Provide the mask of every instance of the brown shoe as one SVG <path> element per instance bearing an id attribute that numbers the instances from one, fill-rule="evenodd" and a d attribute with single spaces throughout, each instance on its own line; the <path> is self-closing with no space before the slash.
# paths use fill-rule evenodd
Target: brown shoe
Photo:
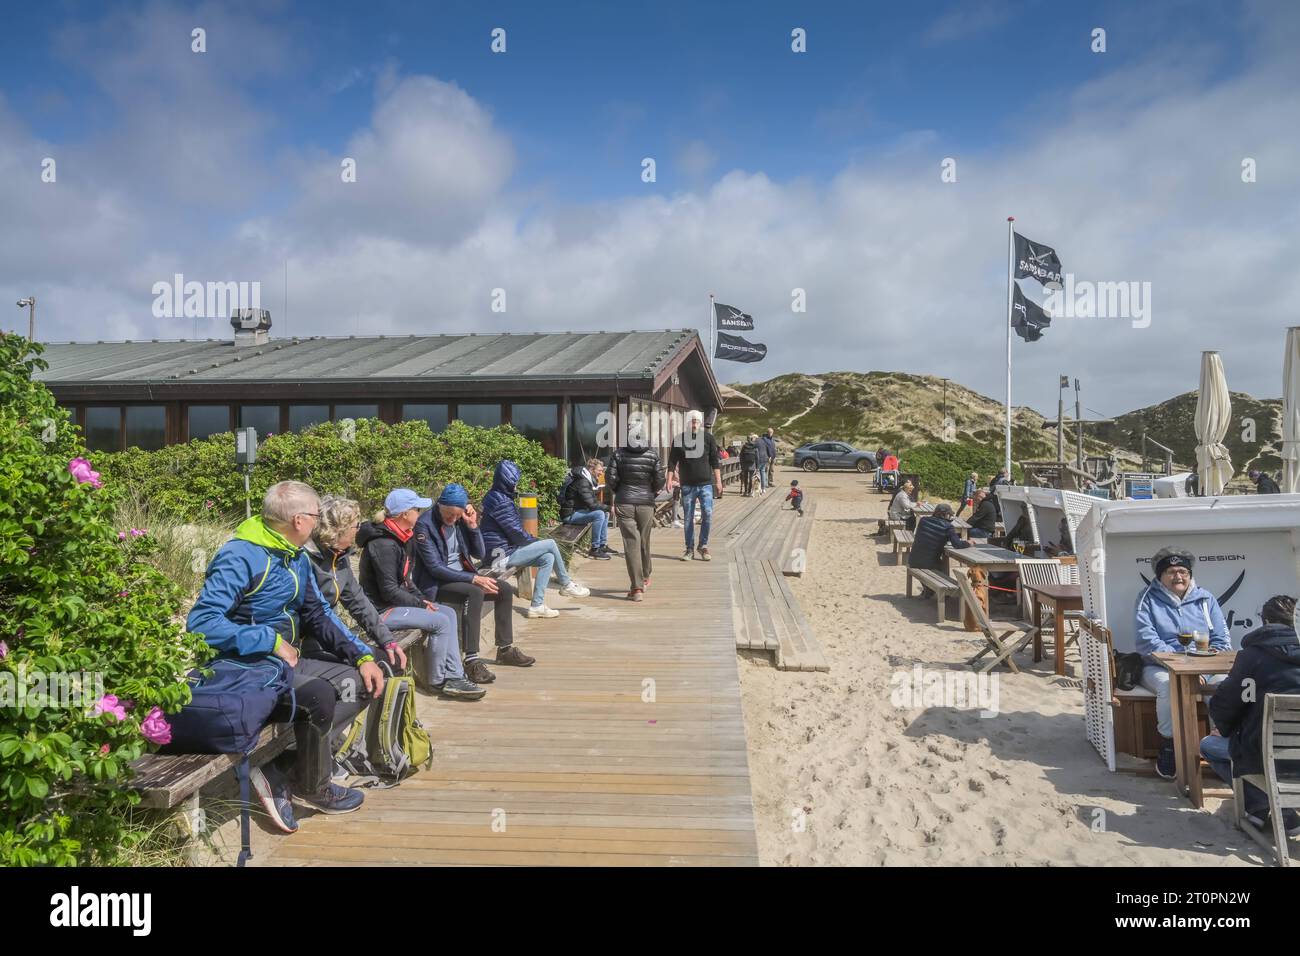
<path id="1" fill-rule="evenodd" d="M 495 676 L 488 668 L 482 658 L 476 658 L 465 662 L 464 667 L 466 679 L 476 684 L 491 683 L 495 681 Z"/>
<path id="2" fill-rule="evenodd" d="M 639 588 L 630 590 L 628 595 L 628 599 L 634 602 L 641 602 L 643 599 L 643 590 Z"/>
<path id="3" fill-rule="evenodd" d="M 708 547 L 700 547 L 698 550 L 699 559 L 706 561 L 711 561 L 711 556 Z"/>
<path id="4" fill-rule="evenodd" d="M 526 667 L 535 664 L 535 658 L 524 654 L 516 645 L 512 644 L 505 647 L 497 649 L 496 663 L 500 665 Z"/>

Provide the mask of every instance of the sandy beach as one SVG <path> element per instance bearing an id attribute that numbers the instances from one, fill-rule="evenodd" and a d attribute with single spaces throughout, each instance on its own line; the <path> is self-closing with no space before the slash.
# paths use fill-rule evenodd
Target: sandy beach
<path id="1" fill-rule="evenodd" d="M 1054 676 L 1050 649 L 1038 665 L 1027 652 L 1017 656 L 1023 674 L 997 668 L 997 715 L 981 718 L 978 707 L 898 706 L 900 672 L 915 674 L 914 667 L 970 672 L 963 662 L 980 647 L 979 638 L 955 623 L 936 625 L 933 601 L 904 597 L 904 574 L 887 544 L 871 536 L 887 502 L 857 473 L 797 473 L 810 499 L 818 501 L 805 576 L 791 583 L 831 665 L 830 673 L 781 672 L 761 657 L 741 656 L 741 682 L 760 854 L 765 865 L 978 864 L 1009 865 L 1239 865 L 1263 862 L 1259 849 L 1231 825 L 1227 791 L 1207 789 L 1206 809 L 1197 811 L 1146 763 L 1120 755 L 1121 769 L 1112 774 L 1084 737 L 1077 652 L 1070 648 L 1066 678 Z M 796 475 L 792 469 L 777 469 L 778 490 Z"/>

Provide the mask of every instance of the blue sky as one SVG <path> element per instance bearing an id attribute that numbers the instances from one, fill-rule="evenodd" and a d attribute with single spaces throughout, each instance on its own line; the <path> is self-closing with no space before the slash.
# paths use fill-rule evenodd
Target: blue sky
<path id="1" fill-rule="evenodd" d="M 1294 292 L 1295 156 L 1297 8 L 1287 2 L 1019 4 L 978 1 L 929 5 L 866 3 L 615 3 L 11 4 L 0 48 L 0 170 L 24 171 L 0 187 L 27 224 L 0 262 L 0 291 L 39 294 L 51 337 L 75 338 L 93 309 L 113 338 L 189 335 L 148 315 L 150 279 L 186 275 L 262 280 L 273 304 L 281 301 L 285 260 L 290 263 L 293 332 L 435 331 L 457 323 L 511 329 L 699 326 L 707 291 L 754 312 L 772 355 L 766 364 L 720 368 L 721 379 L 749 381 L 781 372 L 890 367 L 949 376 L 998 396 L 998 313 L 1006 311 L 1001 229 L 1009 212 L 1083 277 L 1153 280 L 1161 304 L 1154 332 L 1057 326 L 1043 344 L 1016 347 L 1027 377 L 1019 400 L 1050 406 L 1056 369 L 1124 385 L 1123 410 L 1194 386 L 1197 350 L 1234 346 L 1212 334 L 1233 310 L 1268 315 L 1279 339 Z M 1206 290 L 1189 287 L 1185 277 L 1207 275 L 1187 258 L 1222 250 L 1219 260 L 1245 254 L 1264 277 L 1236 274 Z M 940 341 L 980 341 L 982 360 L 920 346 L 905 330 L 935 327 Z M 494 287 L 507 287 L 522 305 L 507 318 L 478 311 Z M 358 155 L 364 189 L 335 189 L 339 156 Z M 58 192 L 25 174 L 46 154 L 60 159 Z M 1237 171 L 1243 155 L 1265 161 L 1257 189 L 1241 188 Z M 1269 357 L 1242 352 L 1233 363 L 1264 379 Z M 940 186 L 937 164 L 950 155 L 959 161 L 959 184 Z M 207 28 L 207 55 L 189 54 L 190 27 Z M 790 315 L 793 287 L 808 289 L 809 316 Z M 1163 372 L 1171 338 L 1159 334 L 1162 318 L 1185 368 Z M 791 28 L 807 29 L 807 54 L 790 52 Z M 490 30 L 507 30 L 507 54 L 489 52 Z M 641 182 L 641 159 L 656 158 L 658 182 Z M 1106 54 L 1090 51 L 1091 29 L 1106 29 Z"/>

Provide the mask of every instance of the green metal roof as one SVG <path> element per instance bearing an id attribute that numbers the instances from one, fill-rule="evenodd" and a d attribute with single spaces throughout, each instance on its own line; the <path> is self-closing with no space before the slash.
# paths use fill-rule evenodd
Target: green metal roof
<path id="1" fill-rule="evenodd" d="M 698 337 L 693 330 L 571 333 L 490 333 L 465 335 L 271 338 L 266 344 L 236 348 L 230 340 L 69 343 L 46 344 L 44 356 L 50 367 L 36 377 L 50 384 L 113 384 L 354 381 L 361 380 L 444 380 L 653 378 L 671 359 Z"/>

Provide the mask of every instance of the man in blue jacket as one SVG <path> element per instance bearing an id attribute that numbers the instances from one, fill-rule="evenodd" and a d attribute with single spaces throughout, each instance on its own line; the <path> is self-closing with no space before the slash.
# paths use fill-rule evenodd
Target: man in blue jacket
<path id="1" fill-rule="evenodd" d="M 1202 739 L 1200 751 L 1222 779 L 1230 785 L 1235 777 L 1265 773 L 1263 761 L 1263 724 L 1266 694 L 1300 694 L 1300 648 L 1295 627 L 1296 600 L 1280 594 L 1266 601 L 1261 614 L 1263 625 L 1245 636 L 1232 668 L 1209 703 L 1208 710 L 1214 725 L 1212 734 Z M 1246 817 L 1258 828 L 1265 831 L 1270 825 L 1268 795 L 1251 784 L 1243 782 Z M 1288 834 L 1300 833 L 1300 816 L 1295 809 L 1284 809 L 1283 815 L 1284 828 Z M 1281 770 L 1294 773 L 1295 761 L 1277 761 Z"/>
<path id="2" fill-rule="evenodd" d="M 1158 652 L 1184 652 L 1177 635 L 1195 632 L 1208 633 L 1211 648 L 1221 651 L 1230 649 L 1228 630 L 1221 608 L 1213 595 L 1195 584 L 1192 575 L 1195 559 L 1191 552 L 1175 546 L 1159 549 L 1151 561 L 1153 580 L 1139 595 L 1135 615 L 1136 650 L 1145 659 L 1140 683 L 1156 696 L 1157 730 L 1163 740 L 1156 759 L 1156 771 L 1161 776 L 1171 780 L 1176 774 L 1170 696 L 1169 673 L 1151 656 Z M 1223 674 L 1201 679 L 1209 685 L 1223 681 Z"/>
<path id="3" fill-rule="evenodd" d="M 521 469 L 512 460 L 502 460 L 495 468 L 493 484 L 482 503 L 482 536 L 494 571 L 532 567 L 537 568 L 531 603 L 527 613 L 528 618 L 558 618 L 558 612 L 544 605 L 545 591 L 553 569 L 561 586 L 560 593 L 570 597 L 586 597 L 590 591 L 570 578 L 558 545 L 553 539 L 537 539 L 523 529 L 515 499 Z"/>
<path id="4" fill-rule="evenodd" d="M 478 573 L 476 562 L 482 561 L 486 553 L 483 535 L 479 529 L 480 517 L 469 501 L 467 490 L 459 483 L 449 483 L 442 491 L 434 506 L 421 514 L 414 527 L 415 557 L 414 584 L 427 599 L 449 605 L 457 609 L 461 628 L 461 645 L 465 655 L 465 672 L 467 679 L 477 684 L 492 683 L 496 678 L 480 657 L 480 624 L 484 601 L 492 601 L 494 608 L 496 663 L 508 666 L 531 666 L 536 659 L 525 654 L 514 644 L 512 630 L 514 589 L 509 581 Z"/>
<path id="5" fill-rule="evenodd" d="M 384 680 L 370 647 L 346 627 L 321 597 L 309 558 L 303 548 L 320 518 L 317 492 L 303 482 L 287 481 L 274 484 L 265 495 L 261 514 L 240 524 L 233 539 L 222 546 L 208 566 L 202 590 L 187 619 L 187 631 L 200 634 L 221 656 L 253 659 L 277 656 L 290 668 L 296 706 L 295 733 L 296 747 L 262 769 L 254 768 L 249 778 L 275 824 L 287 833 L 297 831 L 292 798 L 326 813 L 349 813 L 363 804 L 363 793 L 331 783 L 334 747 L 366 701 L 382 692 Z M 313 638 L 314 657 L 299 656 L 304 637 Z"/>

